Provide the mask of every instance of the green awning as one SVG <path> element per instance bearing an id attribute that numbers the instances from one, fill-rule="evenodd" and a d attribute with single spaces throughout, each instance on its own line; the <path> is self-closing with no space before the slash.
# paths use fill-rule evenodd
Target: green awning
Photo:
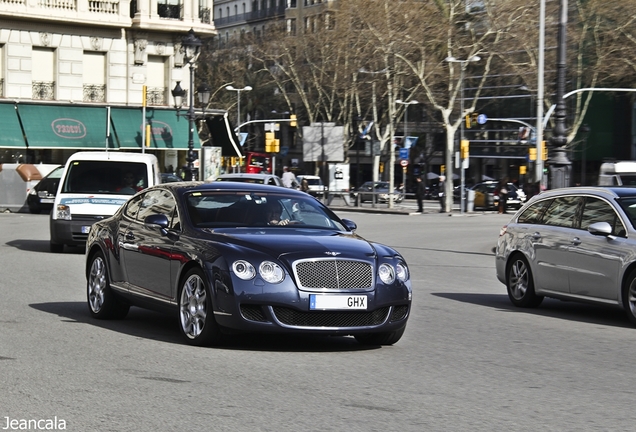
<path id="1" fill-rule="evenodd" d="M 26 148 L 26 143 L 19 122 L 15 107 L 13 103 L 11 104 L 0 104 L 0 131 L 3 131 L 0 135 L 0 148 L 10 147 L 13 148 L 17 147 Z"/>
<path id="2" fill-rule="evenodd" d="M 149 149 L 187 149 L 189 136 L 188 120 L 184 115 L 177 116 L 176 111 L 166 109 L 146 108 L 146 121 L 151 127 Z M 111 119 L 119 146 L 123 149 L 141 149 L 143 128 L 142 113 L 142 107 L 136 108 L 111 108 Z M 200 141 L 195 131 L 193 138 L 195 150 L 200 148 Z M 180 114 L 184 114 L 183 110 Z"/>
<path id="3" fill-rule="evenodd" d="M 17 111 L 25 130 L 27 146 L 31 149 L 55 148 L 78 149 L 116 149 L 112 135 L 107 138 L 108 129 L 107 124 L 107 109 L 103 107 L 91 107 L 64 105 L 35 105 L 19 103 Z"/>

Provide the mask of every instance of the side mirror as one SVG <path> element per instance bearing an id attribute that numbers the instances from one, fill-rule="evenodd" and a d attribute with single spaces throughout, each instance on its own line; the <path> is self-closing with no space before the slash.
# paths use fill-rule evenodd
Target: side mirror
<path id="1" fill-rule="evenodd" d="M 609 223 L 605 222 L 598 222 L 591 224 L 588 228 L 588 232 L 589 232 L 594 235 L 605 236 L 610 236 L 612 232 L 612 228 Z"/>
<path id="2" fill-rule="evenodd" d="M 155 215 L 150 215 L 144 219 L 144 224 L 147 228 L 155 230 L 160 230 L 163 235 L 167 235 L 168 231 L 169 223 L 168 216 L 161 214 L 157 214 Z"/>
<path id="3" fill-rule="evenodd" d="M 353 232 L 354 231 L 357 229 L 357 225 L 354 221 L 347 219 L 342 219 L 343 224 L 344 224 L 346 229 Z"/>

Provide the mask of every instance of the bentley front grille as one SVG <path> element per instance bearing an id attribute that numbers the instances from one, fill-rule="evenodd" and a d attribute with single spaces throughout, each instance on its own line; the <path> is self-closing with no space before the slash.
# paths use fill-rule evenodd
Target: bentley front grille
<path id="1" fill-rule="evenodd" d="M 370 289 L 373 285 L 373 268 L 369 263 L 358 261 L 338 259 L 328 259 L 301 260 L 294 263 L 294 271 L 299 287 L 310 289 L 333 289 L 337 290 L 356 289 Z"/>
<path id="2" fill-rule="evenodd" d="M 381 308 L 374 311 L 317 311 L 305 312 L 283 307 L 273 307 L 272 309 L 277 320 L 286 325 L 298 327 L 315 327 L 338 328 L 347 328 L 371 326 L 376 326 L 384 323 L 387 319 L 390 307 Z"/>

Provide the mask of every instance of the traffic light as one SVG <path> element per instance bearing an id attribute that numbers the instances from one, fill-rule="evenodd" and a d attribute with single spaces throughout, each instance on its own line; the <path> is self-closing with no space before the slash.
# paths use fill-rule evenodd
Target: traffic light
<path id="1" fill-rule="evenodd" d="M 468 159 L 469 157 L 469 141 L 467 140 L 461 140 L 460 145 L 460 153 L 461 159 Z"/>
<path id="2" fill-rule="evenodd" d="M 519 174 L 521 175 L 525 175 L 527 171 L 527 167 L 525 165 L 521 165 L 520 167 L 519 165 Z"/>
<path id="3" fill-rule="evenodd" d="M 295 114 L 291 114 L 290 117 L 290 121 L 289 123 L 290 127 L 297 127 L 297 116 Z"/>
<path id="4" fill-rule="evenodd" d="M 380 162 L 379 167 L 380 174 L 381 173 L 385 172 L 384 171 L 384 162 Z"/>
<path id="5" fill-rule="evenodd" d="M 548 150 L 546 145 L 546 141 L 542 141 L 541 144 L 541 159 L 544 161 L 548 159 Z"/>
<path id="6" fill-rule="evenodd" d="M 472 124 L 471 117 L 470 115 L 466 115 L 465 118 L 465 127 L 468 129 L 470 129 Z"/>
<path id="7" fill-rule="evenodd" d="M 465 116 L 465 126 L 468 130 L 472 127 L 476 127 L 478 125 L 478 121 L 477 120 L 479 116 L 479 113 L 473 113 Z"/>
<path id="8" fill-rule="evenodd" d="M 443 174 L 445 173 L 445 165 L 441 165 L 440 168 L 440 173 Z"/>
<path id="9" fill-rule="evenodd" d="M 529 160 L 532 161 L 536 161 L 537 159 L 537 151 L 536 147 L 530 147 L 529 150 Z"/>
<path id="10" fill-rule="evenodd" d="M 265 151 L 269 153 L 271 153 L 275 152 L 274 147 L 275 149 L 275 141 L 276 141 L 274 132 L 266 132 L 265 135 Z"/>

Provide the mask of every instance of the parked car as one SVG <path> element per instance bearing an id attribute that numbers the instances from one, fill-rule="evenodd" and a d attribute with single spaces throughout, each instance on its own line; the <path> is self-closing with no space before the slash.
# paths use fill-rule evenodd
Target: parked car
<path id="1" fill-rule="evenodd" d="M 373 182 L 372 180 L 364 183 L 358 188 L 351 193 L 352 198 L 357 199 L 359 198 L 359 202 L 372 201 L 375 194 L 375 202 L 380 203 L 387 203 L 389 199 L 389 182 L 383 181 Z M 404 193 L 398 189 L 394 187 L 394 202 L 401 203 L 404 198 Z"/>
<path id="2" fill-rule="evenodd" d="M 473 185 L 470 189 L 475 192 L 474 201 L 474 208 L 478 208 L 490 210 L 498 208 L 499 202 L 499 197 L 497 189 L 498 183 L 497 181 L 486 181 Z M 511 209 L 519 209 L 525 202 L 526 198 L 525 194 L 522 190 L 512 183 L 507 183 L 508 194 L 507 207 Z M 458 187 L 456 187 L 454 193 L 454 198 L 455 202 L 459 202 L 460 192 Z"/>
<path id="3" fill-rule="evenodd" d="M 215 181 L 228 181 L 249 183 L 256 184 L 274 185 L 277 186 L 284 187 L 281 179 L 277 175 L 261 173 L 226 173 L 228 174 L 223 174 L 217 177 Z"/>
<path id="4" fill-rule="evenodd" d="M 30 212 L 35 214 L 45 212 L 50 212 L 53 207 L 59 183 L 65 166 L 59 166 L 55 168 L 44 177 L 28 192 L 27 199 L 27 204 Z"/>
<path id="5" fill-rule="evenodd" d="M 620 306 L 625 310 L 630 321 L 636 325 L 636 187 L 577 187 L 552 190 L 535 196 L 501 229 L 496 250 L 496 272 L 498 280 L 506 285 L 510 301 L 517 307 L 538 307 L 545 297 Z"/>
<path id="6" fill-rule="evenodd" d="M 328 189 L 326 185 L 323 184 L 322 180 L 319 176 L 309 175 L 298 175 L 297 178 L 299 184 L 302 184 L 302 180 L 306 178 L 309 188 L 308 193 L 313 196 L 323 196 Z"/>
<path id="7" fill-rule="evenodd" d="M 177 175 L 172 173 L 161 173 L 161 182 L 163 183 L 176 182 L 184 181 L 184 179 L 183 179 Z"/>
<path id="8" fill-rule="evenodd" d="M 274 186 L 225 181 L 208 183 L 165 183 L 145 190 L 132 197 L 115 215 L 94 225 L 90 232 L 86 250 L 87 301 L 90 314 L 97 319 L 124 318 L 132 305 L 174 314 L 185 341 L 193 345 L 219 344 L 225 335 L 237 331 L 297 334 L 352 335 L 362 344 L 383 345 L 396 343 L 403 335 L 410 312 L 412 292 L 409 270 L 403 257 L 393 248 L 364 239 L 355 233 L 356 225 L 352 220 L 341 219 L 319 201 L 303 192 Z"/>

